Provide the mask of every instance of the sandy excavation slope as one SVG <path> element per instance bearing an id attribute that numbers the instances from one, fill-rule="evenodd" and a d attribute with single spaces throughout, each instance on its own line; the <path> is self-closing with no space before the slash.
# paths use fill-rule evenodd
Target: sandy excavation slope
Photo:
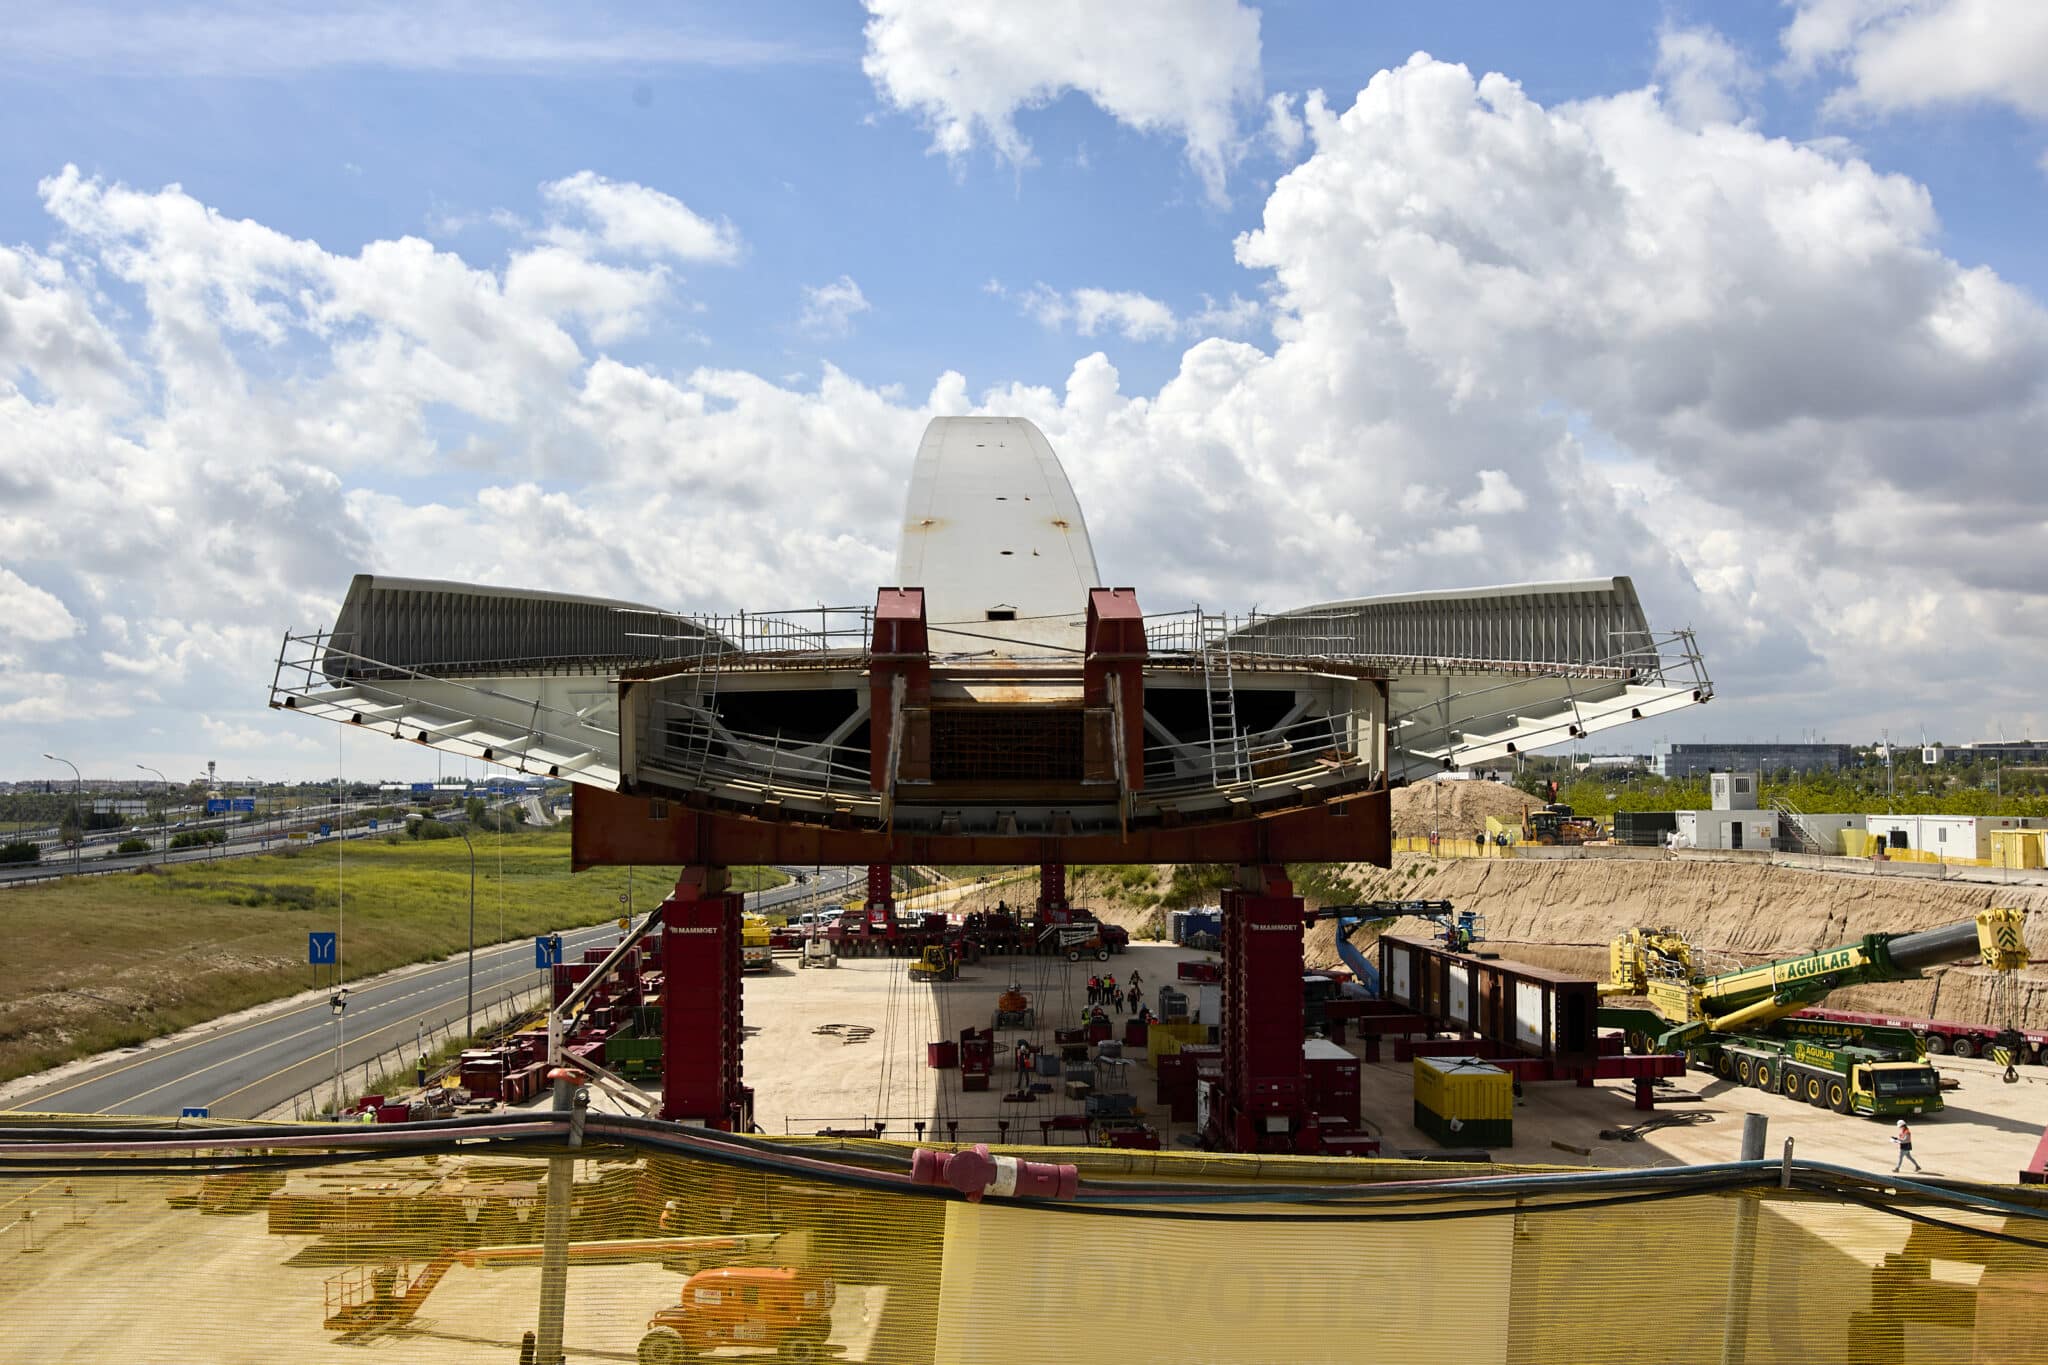
<path id="1" fill-rule="evenodd" d="M 1746 964 L 1833 946 L 1865 934 L 1930 928 L 1968 918 L 1989 905 L 2012 906 L 2029 912 L 2029 950 L 2038 965 L 2048 951 L 2048 889 L 1826 873 L 1756 864 L 1695 861 L 1600 861 L 1443 860 L 1403 856 L 1392 873 L 1365 867 L 1352 869 L 1368 897 L 1425 896 L 1480 913 L 1494 949 L 1535 963 L 1603 976 L 1609 939 L 1635 925 L 1673 926 L 1701 947 Z M 1829 1003 L 1837 1007 L 1894 1010 L 1968 1021 L 1995 1022 L 1989 974 L 1968 966 L 1933 970 L 1922 980 L 1837 991 Z M 2037 966 L 2018 977 L 2022 1025 L 2048 1028 L 2048 977 Z M 1318 925 L 1308 956 L 1319 965 L 1335 965 L 1334 929 Z"/>
<path id="2" fill-rule="evenodd" d="M 1927 929 L 1970 917 L 1997 904 L 2029 911 L 2029 946 L 2036 965 L 2017 980 L 2021 1025 L 2048 1027 L 2048 888 L 1820 872 L 1750 862 L 1658 859 L 1478 860 L 1399 855 L 1391 871 L 1356 864 L 1343 870 L 1361 899 L 1444 899 L 1484 916 L 1490 947 L 1506 956 L 1602 978 L 1610 939 L 1638 924 L 1674 928 L 1732 967 L 1829 947 L 1868 933 Z M 1991 975 L 1969 966 L 1932 970 L 1922 980 L 1837 991 L 1829 1005 L 2001 1024 L 2005 1006 L 1992 1000 Z M 1395 834 L 1427 834 L 1440 803 L 1442 835 L 1468 838 L 1482 832 L 1488 813 L 1519 822 L 1524 805 L 1536 804 L 1527 794 L 1489 782 L 1420 783 L 1394 792 Z M 1137 932 L 1155 916 L 1156 907 L 1114 897 L 1112 880 L 1088 878 L 1083 901 Z M 1333 924 L 1312 928 L 1305 955 L 1312 966 L 1338 966 Z M 1427 935 L 1428 925 L 1405 921 L 1392 932 Z M 1171 869 L 1160 868 L 1152 894 L 1169 882 Z"/>

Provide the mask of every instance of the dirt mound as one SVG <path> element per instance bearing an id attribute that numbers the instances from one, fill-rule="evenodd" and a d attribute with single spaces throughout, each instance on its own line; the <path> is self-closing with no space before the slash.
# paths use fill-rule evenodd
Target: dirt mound
<path id="1" fill-rule="evenodd" d="M 1399 788 L 1392 793 L 1392 820 L 1394 837 L 1426 837 L 1434 830 L 1446 838 L 1480 838 L 1484 833 L 1487 816 L 1493 816 L 1505 823 L 1520 825 L 1525 811 L 1541 807 L 1542 802 L 1525 792 L 1498 783 L 1475 780 L 1431 780 Z"/>

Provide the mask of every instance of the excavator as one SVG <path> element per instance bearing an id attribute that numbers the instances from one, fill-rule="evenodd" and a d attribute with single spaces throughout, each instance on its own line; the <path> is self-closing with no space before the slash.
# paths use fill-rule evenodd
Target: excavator
<path id="1" fill-rule="evenodd" d="M 1308 920 L 1335 919 L 1337 926 L 1336 950 L 1361 987 L 1374 998 L 1381 994 L 1378 968 L 1352 942 L 1352 935 L 1362 927 L 1403 918 L 1421 918 L 1439 927 L 1438 939 L 1456 951 L 1465 952 L 1484 937 L 1484 919 L 1471 911 L 1455 912 L 1450 902 L 1442 900 L 1381 900 L 1352 905 L 1323 907 L 1308 914 Z"/>
<path id="2" fill-rule="evenodd" d="M 1827 950 L 1711 975 L 1702 968 L 1698 951 L 1676 931 L 1638 927 L 1610 945 L 1610 980 L 1600 986 L 1600 995 L 1647 998 L 1649 1007 L 1604 1007 L 1599 1012 L 1600 1026 L 1624 1030 L 1634 1051 L 1684 1054 L 1690 1062 L 1737 1083 L 1772 1090 L 1840 1113 L 1879 1116 L 1918 1114 L 1942 1109 L 1939 1078 L 1927 1061 L 1923 1041 L 1909 1029 L 1800 1017 L 1799 1012 L 1837 989 L 1858 984 L 1918 979 L 1926 967 L 1973 960 L 2001 974 L 2003 997 L 2016 1008 L 2011 976 L 2026 964 L 2023 911 L 1995 907 L 1941 928 L 1900 934 L 1872 934 Z M 2022 1043 L 2013 1019 L 2000 1039 L 2008 1082 L 2018 1079 L 2012 1064 Z"/>

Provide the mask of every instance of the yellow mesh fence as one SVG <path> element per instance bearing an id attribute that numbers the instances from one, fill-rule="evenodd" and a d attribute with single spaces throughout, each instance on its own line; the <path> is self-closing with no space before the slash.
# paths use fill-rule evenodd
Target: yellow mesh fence
<path id="1" fill-rule="evenodd" d="M 796 1139 L 759 1142 L 733 1164 L 610 1135 L 571 1150 L 412 1134 L 404 1156 L 280 1145 L 210 1153 L 177 1147 L 207 1130 L 90 1152 L 30 1148 L 76 1135 L 48 1120 L 0 1128 L 0 1361 L 503 1362 L 531 1359 L 541 1344 L 551 1168 L 567 1190 L 560 1328 L 563 1356 L 575 1361 L 1146 1362 L 1400 1361 L 1405 1362 L 1999 1362 L 2048 1360 L 2048 1224 L 2009 1186 L 1948 1198 L 1892 1196 L 1873 1182 L 1785 1190 L 1760 1169 L 1732 1189 L 1692 1172 L 1544 1172 L 1536 1168 L 1017 1148 L 1017 1156 L 1080 1165 L 1080 1200 L 1059 1203 L 979 1202 L 904 1184 L 904 1146 Z M 243 1166 L 188 1176 L 161 1169 L 192 1157 Z M 1538 1175 L 1509 1191 L 1477 1180 Z"/>

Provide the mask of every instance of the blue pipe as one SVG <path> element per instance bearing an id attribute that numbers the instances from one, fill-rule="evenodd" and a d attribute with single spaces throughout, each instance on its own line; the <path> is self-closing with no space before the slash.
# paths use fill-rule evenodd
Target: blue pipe
<path id="1" fill-rule="evenodd" d="M 1380 997 L 1380 976 L 1377 969 L 1351 941 L 1350 934 L 1367 921 L 1360 919 L 1339 919 L 1336 945 L 1340 958 L 1371 997 Z"/>

